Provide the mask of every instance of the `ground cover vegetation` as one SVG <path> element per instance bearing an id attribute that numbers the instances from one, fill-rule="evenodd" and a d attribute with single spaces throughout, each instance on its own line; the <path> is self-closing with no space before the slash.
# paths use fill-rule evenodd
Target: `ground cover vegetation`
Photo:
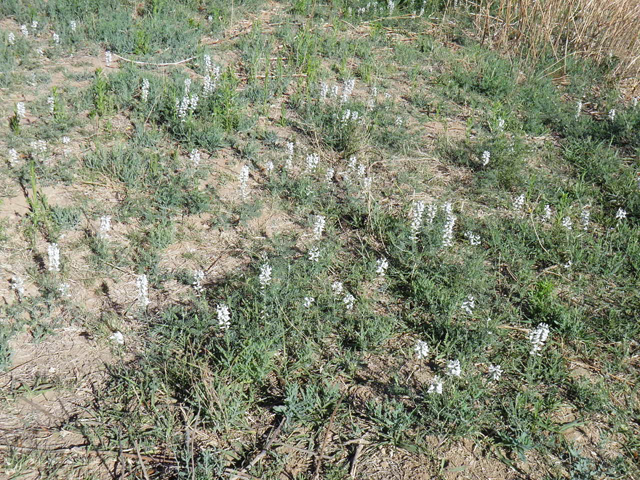
<path id="1" fill-rule="evenodd" d="M 407 478 L 604 479 L 639 478 L 640 466 L 640 120 L 636 2 L 549 3 L 461 1 L 174 1 L 4 0 L 0 5 L 0 239 L 3 304 L 0 308 L 0 478 L 288 479 Z"/>

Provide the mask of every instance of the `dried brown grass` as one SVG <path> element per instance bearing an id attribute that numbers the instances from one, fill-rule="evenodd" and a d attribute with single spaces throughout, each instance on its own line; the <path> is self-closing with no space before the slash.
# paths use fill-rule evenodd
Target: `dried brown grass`
<path id="1" fill-rule="evenodd" d="M 640 0 L 467 0 L 466 4 L 475 14 L 475 21 L 484 41 L 491 40 L 500 47 L 522 53 L 534 60 L 550 50 L 558 61 L 562 62 L 573 55 L 587 56 L 601 62 L 612 56 L 620 59 L 613 73 L 620 79 L 636 76 L 640 71 Z"/>

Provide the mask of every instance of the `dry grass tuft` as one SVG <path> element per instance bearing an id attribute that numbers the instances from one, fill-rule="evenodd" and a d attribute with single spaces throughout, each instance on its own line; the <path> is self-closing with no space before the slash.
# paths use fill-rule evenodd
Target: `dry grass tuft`
<path id="1" fill-rule="evenodd" d="M 467 6 L 476 12 L 476 23 L 483 36 L 483 40 L 490 38 L 500 47 L 517 51 L 534 60 L 550 49 L 560 62 L 572 55 L 586 56 L 601 61 L 613 56 L 620 60 L 614 72 L 618 78 L 626 78 L 636 75 L 640 72 L 640 0 L 489 0 L 471 1 L 467 0 Z"/>

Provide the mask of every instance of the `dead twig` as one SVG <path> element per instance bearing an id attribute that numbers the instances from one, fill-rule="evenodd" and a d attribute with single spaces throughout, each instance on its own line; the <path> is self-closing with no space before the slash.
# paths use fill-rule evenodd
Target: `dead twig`
<path id="1" fill-rule="evenodd" d="M 245 473 L 249 470 L 264 458 L 276 438 L 279 434 L 283 427 L 287 417 L 283 417 L 279 424 L 269 435 L 265 444 L 263 448 L 259 453 L 249 464 L 249 465 L 238 472 L 239 475 L 233 476 L 231 480 L 235 480 L 243 476 L 248 475 Z M 247 478 L 255 478 L 250 476 Z"/>
<path id="2" fill-rule="evenodd" d="M 326 447 L 331 430 L 334 423 L 337 412 L 344 398 L 345 394 L 343 393 L 336 404 L 332 413 L 330 417 L 329 422 L 325 431 L 324 437 L 315 459 L 315 465 L 314 480 L 318 480 L 320 477 L 320 473 L 322 462 L 323 454 Z"/>
<path id="3" fill-rule="evenodd" d="M 358 461 L 362 450 L 364 446 L 364 442 L 362 441 L 365 439 L 358 439 L 357 445 L 352 461 L 349 474 L 351 478 L 356 478 L 357 468 Z"/>
<path id="4" fill-rule="evenodd" d="M 195 59 L 197 57 L 195 56 L 175 62 L 161 63 L 146 62 L 133 60 L 131 60 L 116 54 L 112 54 L 113 56 L 118 58 L 124 61 L 140 65 L 146 65 L 159 67 L 172 66 L 187 63 Z"/>

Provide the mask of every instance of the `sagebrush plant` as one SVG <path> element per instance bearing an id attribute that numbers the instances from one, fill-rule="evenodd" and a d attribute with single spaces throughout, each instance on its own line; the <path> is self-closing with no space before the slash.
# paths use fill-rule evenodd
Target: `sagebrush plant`
<path id="1" fill-rule="evenodd" d="M 394 476 L 389 466 L 395 461 L 404 476 L 451 474 L 449 451 L 472 442 L 468 474 L 483 476 L 475 466 L 501 462 L 536 479 L 588 475 L 590 457 L 598 458 L 597 478 L 626 478 L 637 474 L 637 369 L 640 184 L 640 111 L 625 84 L 611 81 L 623 68 L 616 58 L 569 56 L 590 33 L 593 9 L 579 17 L 574 9 L 542 15 L 539 4 L 529 12 L 503 2 L 381 1 L 296 2 L 291 4 L 150 1 L 126 7 L 117 2 L 11 1 L 1 3 L 0 85 L 7 94 L 0 145 L 3 209 L 14 221 L 0 224 L 6 287 L 0 314 L 0 365 L 18 379 L 0 387 L 3 414 L 43 387 L 67 392 L 81 383 L 32 378 L 12 362 L 11 349 L 86 332 L 86 347 L 112 348 L 113 359 L 94 389 L 77 388 L 75 401 L 92 420 L 65 408 L 64 425 L 104 458 L 111 474 L 127 478 L 333 478 Z M 44 462 L 17 432 L 22 460 L 0 448 L 0 459 L 13 475 L 51 470 L 62 476 L 85 475 L 84 465 L 69 465 L 57 454 Z M 626 17 L 596 43 L 622 46 L 610 36 L 636 22 Z M 586 444 L 573 429 L 590 424 L 603 435 Z M 492 48 L 515 38 L 523 41 L 509 58 Z M 541 42 L 552 48 L 537 55 L 521 54 Z M 583 24 L 553 24 L 559 15 Z M 551 22 L 533 32 L 533 18 Z"/>

